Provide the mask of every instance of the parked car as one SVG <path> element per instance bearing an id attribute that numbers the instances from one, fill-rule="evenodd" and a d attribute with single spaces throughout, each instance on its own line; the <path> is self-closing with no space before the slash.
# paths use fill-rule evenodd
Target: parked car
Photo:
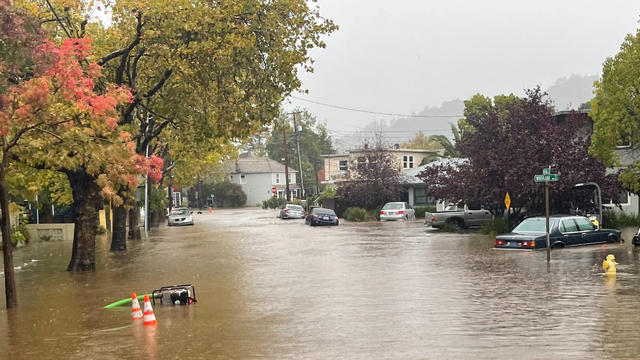
<path id="1" fill-rule="evenodd" d="M 192 213 L 189 209 L 185 208 L 175 208 L 171 210 L 171 211 L 168 217 L 168 226 L 190 225 L 194 225 L 193 216 L 192 218 Z"/>
<path id="2" fill-rule="evenodd" d="M 293 204 L 288 204 L 283 208 L 281 209 L 279 217 L 282 219 L 288 219 L 292 218 L 299 219 L 303 219 L 306 217 L 306 213 L 303 208 L 302 206 Z"/>
<path id="3" fill-rule="evenodd" d="M 640 227 L 634 236 L 633 236 L 632 240 L 632 244 L 635 246 L 640 246 Z"/>
<path id="4" fill-rule="evenodd" d="M 461 228 L 477 227 L 481 227 L 487 224 L 493 219 L 493 215 L 488 210 L 484 209 L 480 206 L 476 206 L 470 207 L 465 204 L 450 204 L 445 209 L 445 211 L 425 214 L 425 225 L 430 225 L 435 228 L 440 228 L 446 224 L 454 224 Z"/>
<path id="5" fill-rule="evenodd" d="M 549 224 L 550 243 L 552 248 L 604 243 L 619 242 L 622 240 L 620 231 L 611 229 L 598 229 L 587 217 L 581 216 L 557 216 L 550 217 Z M 512 233 L 496 236 L 494 248 L 523 249 L 531 249 L 546 248 L 546 217 L 533 217 L 526 219 L 513 229 Z"/>
<path id="6" fill-rule="evenodd" d="M 380 212 L 380 220 L 388 221 L 393 220 L 415 220 L 415 211 L 408 203 L 404 202 L 389 202 L 384 205 Z"/>
<path id="7" fill-rule="evenodd" d="M 319 225 L 339 225 L 339 219 L 335 213 L 333 209 L 319 208 L 313 208 L 307 216 L 305 220 L 305 224 L 312 226 Z"/>

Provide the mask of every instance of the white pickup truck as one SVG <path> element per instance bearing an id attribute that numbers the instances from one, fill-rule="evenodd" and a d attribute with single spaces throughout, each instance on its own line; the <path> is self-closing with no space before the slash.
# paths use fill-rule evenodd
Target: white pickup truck
<path id="1" fill-rule="evenodd" d="M 460 204 L 450 204 L 441 212 L 429 213 L 425 214 L 425 225 L 430 225 L 435 228 L 440 228 L 448 223 L 462 228 L 479 227 L 483 226 L 492 220 L 493 216 L 489 210 L 483 209 L 478 205 L 478 209 L 471 209 L 465 204 L 458 203 Z"/>

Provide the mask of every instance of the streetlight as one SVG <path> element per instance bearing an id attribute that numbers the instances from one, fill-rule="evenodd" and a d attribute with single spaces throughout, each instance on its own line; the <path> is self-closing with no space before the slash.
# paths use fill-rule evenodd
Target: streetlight
<path id="1" fill-rule="evenodd" d="M 599 212 L 597 216 L 600 226 L 602 226 L 602 205 L 601 190 L 598 184 L 594 182 L 587 182 L 583 183 L 579 183 L 572 186 L 575 188 L 588 187 L 595 187 L 595 188 L 597 192 L 598 208 Z"/>

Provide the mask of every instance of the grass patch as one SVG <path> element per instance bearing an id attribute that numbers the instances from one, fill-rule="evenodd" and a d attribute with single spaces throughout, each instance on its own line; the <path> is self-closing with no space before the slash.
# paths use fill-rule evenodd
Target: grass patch
<path id="1" fill-rule="evenodd" d="M 621 212 L 617 212 L 610 210 L 606 210 L 608 211 L 603 211 L 603 219 L 601 227 L 605 228 L 609 228 L 618 229 L 626 227 L 638 227 L 640 224 L 640 216 L 636 215 L 629 215 Z"/>
<path id="2" fill-rule="evenodd" d="M 480 231 L 481 233 L 495 235 L 508 233 L 509 231 L 507 223 L 503 217 L 497 217 L 482 227 Z"/>

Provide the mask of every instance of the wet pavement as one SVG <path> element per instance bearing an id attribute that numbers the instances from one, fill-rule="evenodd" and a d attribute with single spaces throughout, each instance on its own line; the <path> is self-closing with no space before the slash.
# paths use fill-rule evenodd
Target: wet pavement
<path id="1" fill-rule="evenodd" d="M 302 220 L 279 220 L 271 209 L 219 210 L 195 216 L 196 226 L 154 229 L 148 239 L 129 242 L 127 253 L 111 254 L 106 237 L 99 238 L 96 273 L 71 274 L 64 271 L 71 253 L 71 242 L 37 242 L 15 251 L 19 309 L 0 311 L 0 354 L 7 354 L 7 359 L 212 359 L 220 358 L 317 359 L 639 359 L 640 355 L 640 252 L 630 245 L 633 229 L 624 232 L 625 244 L 553 250 L 551 267 L 547 268 L 545 251 L 492 251 L 493 238 L 476 234 L 445 234 L 423 227 L 421 222 L 343 223 L 338 227 L 307 227 Z M 146 293 L 163 285 L 194 283 L 199 304 L 188 306 L 156 306 L 157 328 L 146 328 L 130 320 L 130 306 L 105 311 L 104 305 L 129 296 L 131 292 Z M 600 265 L 608 253 L 613 253 L 620 264 L 615 278 L 604 277 Z"/>

